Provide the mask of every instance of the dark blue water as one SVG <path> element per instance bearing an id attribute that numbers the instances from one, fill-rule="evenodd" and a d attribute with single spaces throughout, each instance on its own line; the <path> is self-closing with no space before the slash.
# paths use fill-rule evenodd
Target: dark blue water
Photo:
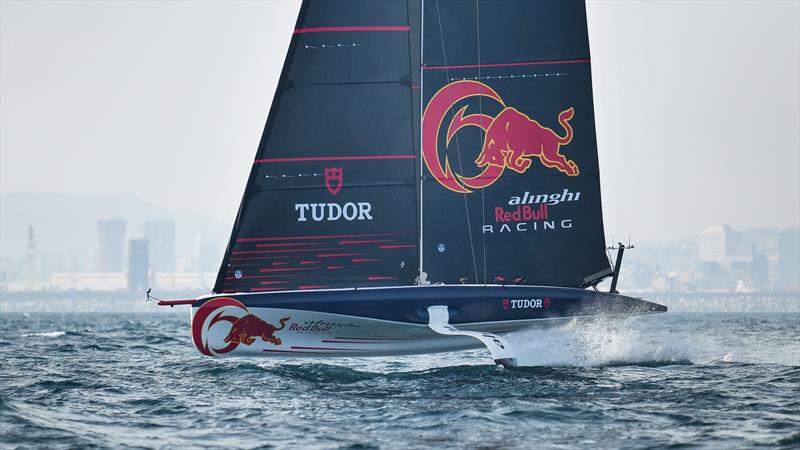
<path id="1" fill-rule="evenodd" d="M 146 447 L 187 448 L 641 448 L 685 447 L 730 448 L 774 447 L 800 448 L 800 314 L 766 314 L 672 313 L 615 322 L 578 325 L 511 336 L 522 350 L 521 361 L 532 366 L 507 371 L 494 367 L 484 351 L 377 359 L 303 360 L 211 359 L 198 355 L 190 343 L 187 314 L 12 314 L 0 316 L 0 441 L 3 447 L 41 448 Z"/>

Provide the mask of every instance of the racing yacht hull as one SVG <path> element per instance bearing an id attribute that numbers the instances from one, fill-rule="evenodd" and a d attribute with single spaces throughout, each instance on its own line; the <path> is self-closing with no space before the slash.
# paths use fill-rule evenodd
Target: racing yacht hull
<path id="1" fill-rule="evenodd" d="M 481 342 L 468 336 L 439 334 L 430 327 L 428 308 L 438 305 L 446 305 L 450 325 L 461 330 L 488 333 L 505 333 L 536 327 L 558 325 L 574 319 L 594 319 L 606 316 L 624 316 L 665 312 L 666 307 L 640 299 L 590 290 L 538 286 L 462 285 L 417 286 L 249 293 L 241 293 L 201 297 L 192 303 L 192 335 L 195 346 L 202 354 L 210 356 L 377 356 L 441 352 L 481 347 Z"/>

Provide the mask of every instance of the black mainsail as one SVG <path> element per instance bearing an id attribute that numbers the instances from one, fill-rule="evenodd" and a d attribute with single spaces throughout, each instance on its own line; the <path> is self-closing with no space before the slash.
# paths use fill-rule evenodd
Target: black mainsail
<path id="1" fill-rule="evenodd" d="M 273 291 L 335 287 L 413 285 L 422 271 L 430 282 L 484 284 L 504 280 L 509 283 L 585 287 L 612 273 L 605 252 L 592 98 L 590 62 L 584 1 L 467 0 L 304 0 L 297 24 L 226 254 L 213 291 L 217 293 Z"/>

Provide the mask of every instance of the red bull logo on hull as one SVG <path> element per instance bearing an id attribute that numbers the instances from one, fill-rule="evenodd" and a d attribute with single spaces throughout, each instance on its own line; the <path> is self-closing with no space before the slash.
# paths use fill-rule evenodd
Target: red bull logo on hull
<path id="1" fill-rule="evenodd" d="M 203 355 L 214 356 L 234 351 L 240 345 L 252 345 L 258 340 L 278 346 L 282 344 L 281 339 L 275 333 L 283 329 L 290 317 L 286 317 L 279 320 L 279 326 L 273 325 L 253 314 L 240 302 L 231 298 L 221 297 L 210 300 L 202 305 L 194 315 L 192 322 L 192 336 L 194 344 Z M 221 341 L 222 345 L 218 347 L 212 346 L 208 341 L 213 328 L 224 327 L 221 323 L 228 323 L 230 327 Z"/>
<path id="2" fill-rule="evenodd" d="M 426 107 L 423 118 L 422 154 L 426 165 L 437 181 L 449 190 L 460 193 L 467 193 L 487 187 L 497 181 L 507 167 L 518 173 L 526 172 L 533 163 L 533 158 L 537 158 L 542 165 L 570 176 L 578 176 L 580 172 L 578 165 L 561 154 L 561 148 L 572 141 L 573 131 L 569 122 L 574 116 L 574 110 L 571 106 L 558 114 L 558 122 L 564 130 L 562 136 L 514 108 L 506 106 L 501 97 L 492 88 L 478 81 L 464 80 L 447 84 L 435 94 Z M 439 157 L 439 133 L 445 118 L 458 102 L 474 96 L 484 96 L 499 103 L 503 108 L 495 117 L 480 113 L 465 115 L 468 106 L 464 106 L 454 114 L 447 128 L 446 146 L 460 129 L 469 126 L 480 127 L 486 134 L 479 154 L 474 162 L 482 171 L 476 176 L 468 177 L 453 171 L 446 156 L 443 163 Z"/>

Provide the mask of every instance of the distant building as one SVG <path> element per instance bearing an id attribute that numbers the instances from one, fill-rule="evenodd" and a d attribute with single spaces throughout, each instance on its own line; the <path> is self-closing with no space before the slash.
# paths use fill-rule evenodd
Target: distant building
<path id="1" fill-rule="evenodd" d="M 144 223 L 144 236 L 149 242 L 150 268 L 157 273 L 171 273 L 175 271 L 176 265 L 176 242 L 175 223 L 170 220 L 151 220 Z"/>
<path id="2" fill-rule="evenodd" d="M 767 285 L 769 281 L 769 261 L 767 256 L 759 252 L 757 244 L 753 243 L 752 246 L 752 263 L 750 273 L 750 277 L 754 286 L 757 288 L 761 288 Z"/>
<path id="3" fill-rule="evenodd" d="M 106 218 L 97 220 L 98 242 L 98 247 L 96 257 L 96 270 L 99 272 L 124 272 L 124 248 L 126 225 L 126 219 Z"/>
<path id="4" fill-rule="evenodd" d="M 788 287 L 794 286 L 796 288 L 800 283 L 800 227 L 793 227 L 782 230 L 779 234 L 778 243 L 779 258 L 778 263 L 778 281 L 780 285 Z"/>
<path id="5" fill-rule="evenodd" d="M 728 255 L 728 238 L 726 234 L 726 226 L 714 226 L 703 231 L 698 238 L 698 262 L 705 263 L 723 263 Z"/>
<path id="6" fill-rule="evenodd" d="M 128 262 L 127 282 L 129 291 L 142 291 L 147 289 L 149 285 L 149 258 L 148 243 L 147 239 L 133 239 L 129 241 Z"/>

